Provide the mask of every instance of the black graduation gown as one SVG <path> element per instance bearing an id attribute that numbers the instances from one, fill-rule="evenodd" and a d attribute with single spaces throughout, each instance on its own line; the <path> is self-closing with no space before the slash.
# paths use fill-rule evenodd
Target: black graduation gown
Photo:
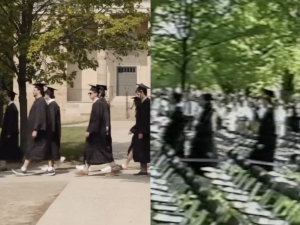
<path id="1" fill-rule="evenodd" d="M 11 161 L 21 161 L 23 157 L 23 153 L 19 147 L 19 142 L 18 135 L 19 137 L 18 124 L 18 111 L 16 105 L 13 103 L 7 106 L 7 107 L 4 115 L 2 129 L 0 140 L 0 160 Z M 6 136 L 10 136 L 9 138 Z"/>
<path id="2" fill-rule="evenodd" d="M 107 102 L 105 98 L 100 98 L 100 102 L 101 100 L 103 105 L 107 110 L 104 111 L 104 114 L 106 126 L 108 126 L 109 130 L 107 134 L 107 144 L 110 151 L 112 152 L 112 143 L 111 126 L 111 122 L 110 107 Z"/>
<path id="3" fill-rule="evenodd" d="M 51 159 L 50 144 L 51 141 L 49 137 L 51 132 L 51 123 L 48 106 L 44 98 L 40 97 L 34 101 L 29 113 L 27 131 L 27 147 L 25 153 L 25 159 L 34 161 L 49 160 Z M 32 134 L 35 129 L 37 132 L 37 137 L 35 138 L 32 137 Z"/>
<path id="4" fill-rule="evenodd" d="M 137 112 L 135 131 L 135 138 L 133 142 L 133 158 L 135 162 L 144 163 L 142 164 L 150 163 L 150 107 L 151 103 L 149 98 L 147 98 L 140 104 L 138 114 Z M 138 134 L 143 134 L 143 138 L 142 139 L 138 139 Z"/>
<path id="5" fill-rule="evenodd" d="M 190 157 L 190 158 L 201 159 L 217 159 L 217 155 L 214 143 L 214 133 L 212 123 L 212 118 L 214 111 L 210 103 L 207 103 L 199 119 L 199 122 L 196 127 L 196 134 L 192 142 Z M 188 165 L 194 170 L 196 174 L 201 174 L 201 172 L 200 168 L 208 166 L 212 167 L 217 165 L 217 162 L 189 162 Z"/>
<path id="6" fill-rule="evenodd" d="M 166 128 L 164 135 L 164 139 L 165 143 L 171 146 L 176 152 L 176 156 L 180 157 L 184 157 L 184 135 L 183 130 L 185 126 L 185 118 L 183 114 L 182 110 L 180 107 L 176 107 L 170 118 L 171 122 L 170 123 Z"/>
<path id="7" fill-rule="evenodd" d="M 87 132 L 89 132 L 89 137 L 86 139 L 84 155 L 84 160 L 90 165 L 99 165 L 113 162 L 114 161 L 111 148 L 109 148 L 109 143 L 108 143 L 106 127 L 107 125 L 107 117 L 106 119 L 107 111 L 107 105 L 100 98 L 93 103 L 89 124 L 87 128 Z"/>
<path id="8" fill-rule="evenodd" d="M 58 104 L 54 101 L 53 101 L 47 106 L 49 107 L 49 111 L 51 122 L 51 142 L 50 144 L 52 161 L 53 160 L 55 161 L 60 159 L 60 151 L 61 131 L 61 121 L 60 108 Z"/>
<path id="9" fill-rule="evenodd" d="M 133 134 L 130 146 L 129 147 L 127 153 L 128 156 L 129 154 L 132 150 L 134 141 L 137 139 L 137 135 L 135 131 L 135 129 L 136 125 L 134 125 L 130 130 L 131 133 Z M 137 118 L 138 109 L 136 106 L 136 113 L 135 118 Z"/>
<path id="10" fill-rule="evenodd" d="M 277 138 L 276 131 L 274 116 L 274 109 L 272 108 L 268 108 L 267 111 L 263 117 L 260 124 L 258 134 L 258 140 L 256 145 L 252 153 L 251 153 L 249 159 L 254 160 L 266 162 L 274 162 L 274 157 L 276 146 L 276 142 Z M 273 170 L 273 166 L 262 165 L 258 165 L 264 168 L 269 171 Z M 258 148 L 259 145 L 263 145 L 262 149 Z"/>
<path id="11" fill-rule="evenodd" d="M 291 108 L 293 109 L 293 115 L 287 119 L 289 119 L 289 126 L 291 131 L 294 132 L 298 133 L 300 132 L 299 123 L 299 118 L 296 111 L 295 107 Z"/>
<path id="12" fill-rule="evenodd" d="M 127 155 L 129 155 L 129 154 L 132 150 L 134 141 L 137 139 L 137 134 L 135 132 L 135 126 L 137 125 L 134 125 L 130 130 L 130 131 L 133 135 L 132 138 L 131 143 L 127 151 Z"/>

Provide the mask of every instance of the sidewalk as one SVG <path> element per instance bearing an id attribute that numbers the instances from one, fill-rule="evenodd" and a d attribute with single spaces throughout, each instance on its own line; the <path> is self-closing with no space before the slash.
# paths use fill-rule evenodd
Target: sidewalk
<path id="1" fill-rule="evenodd" d="M 50 207 L 36 225 L 67 225 L 69 224 L 76 225 L 150 225 L 150 196 L 149 191 L 150 189 L 149 178 L 145 177 L 139 177 L 137 178 L 132 175 L 133 171 L 129 171 L 117 177 L 111 178 L 107 178 L 99 176 L 91 177 L 74 177 L 71 181 Z"/>
<path id="2" fill-rule="evenodd" d="M 138 163 L 131 163 L 132 169 L 124 171 L 120 176 L 109 178 L 97 174 L 87 177 L 83 177 L 69 176 L 70 180 L 65 188 L 48 209 L 39 221 L 37 225 L 91 225 L 150 225 L 150 186 L 149 177 L 137 177 L 132 175 L 138 172 Z M 114 142 L 121 143 L 127 143 L 131 141 L 131 136 L 127 134 L 129 130 L 135 123 L 131 121 L 112 121 L 112 137 Z M 86 126 L 87 122 L 80 124 L 74 124 L 74 126 Z M 116 163 L 122 163 L 122 160 Z"/>

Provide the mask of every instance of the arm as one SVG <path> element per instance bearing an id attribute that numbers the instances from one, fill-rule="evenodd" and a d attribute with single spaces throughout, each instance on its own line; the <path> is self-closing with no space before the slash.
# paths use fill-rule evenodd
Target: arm
<path id="1" fill-rule="evenodd" d="M 51 125 L 51 131 L 54 132 L 55 132 L 56 121 L 55 120 L 55 106 L 52 102 L 52 105 L 51 102 L 48 106 L 50 119 Z"/>
<path id="2" fill-rule="evenodd" d="M 87 131 L 85 132 L 91 133 L 97 133 L 99 130 L 99 124 L 100 120 L 102 117 L 103 116 L 101 112 L 101 105 L 99 103 L 99 99 L 97 102 L 93 103 L 92 109 L 90 117 L 89 126 L 88 124 Z"/>
<path id="3" fill-rule="evenodd" d="M 110 115 L 109 108 L 108 104 L 103 104 L 104 109 L 103 112 L 104 119 L 106 126 L 106 130 L 108 131 L 110 124 Z"/>
<path id="4" fill-rule="evenodd" d="M 47 123 L 46 118 L 47 118 L 46 114 L 47 115 L 48 106 L 44 99 L 38 99 L 35 106 L 34 111 L 35 118 L 34 125 L 34 131 L 42 130 L 45 131 L 46 129 Z"/>

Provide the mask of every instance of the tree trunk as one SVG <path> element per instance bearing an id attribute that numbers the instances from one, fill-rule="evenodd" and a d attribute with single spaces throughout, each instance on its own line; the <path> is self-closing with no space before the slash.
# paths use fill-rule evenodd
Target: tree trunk
<path id="1" fill-rule="evenodd" d="M 2 98 L 0 100 L 0 128 L 2 128 L 3 118 L 3 117 L 4 111 L 3 113 L 4 109 L 4 102 Z"/>
<path id="2" fill-rule="evenodd" d="M 4 104 L 3 95 L 1 95 L 2 91 L 1 83 L 2 79 L 0 77 L 0 128 L 2 128 L 3 114 L 3 110 Z"/>
<path id="3" fill-rule="evenodd" d="M 19 94 L 20 114 L 20 146 L 23 151 L 27 150 L 26 149 L 27 129 L 27 101 L 26 82 L 26 78 L 25 80 L 26 74 L 26 58 L 25 60 L 20 57 L 19 60 L 19 71 L 18 78 Z"/>

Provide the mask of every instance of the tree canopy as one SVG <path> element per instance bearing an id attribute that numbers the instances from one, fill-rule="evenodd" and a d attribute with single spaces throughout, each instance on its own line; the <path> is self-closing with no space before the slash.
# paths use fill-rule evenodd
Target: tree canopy
<path id="1" fill-rule="evenodd" d="M 166 83 L 180 80 L 183 88 L 187 82 L 196 84 L 200 88 L 217 87 L 225 92 L 235 92 L 250 85 L 254 87 L 263 86 L 270 86 L 270 88 L 281 87 L 290 93 L 299 90 L 300 65 L 298 61 L 300 55 L 299 46 L 298 23 L 300 7 L 296 0 L 291 0 L 284 2 L 277 0 L 264 1 L 256 0 L 178 0 L 167 0 L 168 4 L 163 2 L 157 3 L 152 24 L 152 57 L 152 80 L 163 79 Z"/>

